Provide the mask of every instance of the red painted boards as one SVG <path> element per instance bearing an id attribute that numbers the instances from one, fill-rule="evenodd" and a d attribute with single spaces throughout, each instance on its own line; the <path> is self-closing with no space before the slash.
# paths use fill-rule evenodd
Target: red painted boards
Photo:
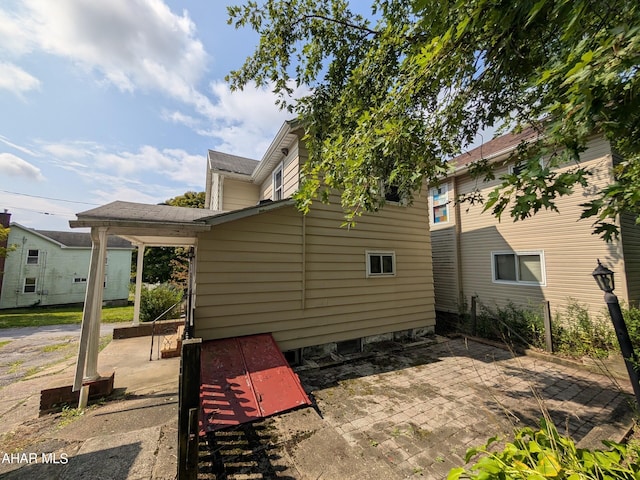
<path id="1" fill-rule="evenodd" d="M 201 405 L 200 434 L 230 426 L 248 422 L 304 405 L 311 404 L 296 375 L 289 366 L 270 333 L 250 336 L 210 341 L 202 343 L 201 360 L 201 378 L 200 401 Z"/>

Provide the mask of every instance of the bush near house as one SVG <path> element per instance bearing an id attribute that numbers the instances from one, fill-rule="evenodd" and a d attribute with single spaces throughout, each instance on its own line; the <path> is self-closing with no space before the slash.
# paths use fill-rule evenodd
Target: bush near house
<path id="1" fill-rule="evenodd" d="M 174 318 L 178 317 L 180 313 L 180 304 L 183 297 L 183 290 L 171 284 L 161 284 L 161 285 L 150 287 L 149 286 L 142 288 L 141 292 L 140 315 L 140 319 L 144 322 Z"/>
<path id="2" fill-rule="evenodd" d="M 571 298 L 565 308 L 557 311 L 553 317 L 552 328 L 554 352 L 572 357 L 588 356 L 605 359 L 611 353 L 619 351 L 619 346 L 608 313 L 604 311 L 598 315 L 590 314 L 587 308 Z M 485 338 L 503 341 L 516 345 L 540 348 L 545 348 L 545 336 L 543 314 L 533 306 L 525 308 L 509 304 L 505 307 L 492 308 L 479 304 L 475 328 L 469 314 L 462 315 L 458 328 L 460 332 L 472 334 Z M 633 307 L 623 307 L 623 314 L 633 344 L 640 353 L 640 309 Z"/>

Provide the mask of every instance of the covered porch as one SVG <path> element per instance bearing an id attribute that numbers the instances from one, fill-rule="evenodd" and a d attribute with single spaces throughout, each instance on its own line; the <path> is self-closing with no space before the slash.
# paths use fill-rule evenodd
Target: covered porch
<path id="1" fill-rule="evenodd" d="M 164 205 L 150 205 L 118 201 L 77 214 L 77 220 L 70 221 L 71 228 L 91 228 L 92 249 L 82 321 L 80 343 L 72 391 L 80 391 L 79 408 L 86 406 L 90 385 L 101 377 L 98 371 L 99 336 L 106 257 L 106 245 L 108 235 L 116 235 L 127 239 L 138 248 L 133 324 L 138 326 L 140 319 L 140 306 L 144 252 L 147 247 L 190 247 L 196 255 L 198 233 L 209 230 L 211 226 L 204 222 L 204 219 L 224 212 Z M 186 327 L 193 327 L 193 310 L 195 290 L 194 268 L 190 268 L 189 281 L 189 292 Z"/>

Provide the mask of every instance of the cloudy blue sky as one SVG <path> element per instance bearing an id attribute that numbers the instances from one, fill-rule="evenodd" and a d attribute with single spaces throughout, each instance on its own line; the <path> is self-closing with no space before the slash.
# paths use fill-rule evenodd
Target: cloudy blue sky
<path id="1" fill-rule="evenodd" d="M 231 70 L 239 67 L 258 41 L 251 30 L 237 31 L 226 23 L 226 6 L 239 1 L 203 0 L 3 0 L 0 6 L 0 207 L 13 213 L 12 221 L 35 228 L 66 230 L 75 213 L 115 200 L 157 203 L 190 190 L 204 190 L 205 156 L 209 148 L 258 159 L 288 114 L 277 109 L 270 91 L 251 89 L 231 94 L 223 78 Z"/>

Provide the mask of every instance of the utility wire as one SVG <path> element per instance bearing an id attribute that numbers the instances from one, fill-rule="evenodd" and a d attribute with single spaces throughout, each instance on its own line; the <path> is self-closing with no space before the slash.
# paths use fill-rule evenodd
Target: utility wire
<path id="1" fill-rule="evenodd" d="M 57 212 L 47 212 L 36 210 L 26 208 L 22 207 L 18 207 L 7 205 L 6 207 L 13 210 L 21 210 L 44 215 L 51 216 L 57 216 L 69 218 L 76 218 L 73 214 Z"/>
<path id="2" fill-rule="evenodd" d="M 9 194 L 18 195 L 35 198 L 51 200 L 65 202 L 70 203 L 90 205 L 95 206 L 100 206 L 96 203 L 85 202 L 81 201 L 75 201 L 63 199 L 47 197 L 43 196 L 33 195 L 22 193 L 8 191 L 4 190 L 0 190 L 0 192 Z M 14 208 L 16 207 L 11 207 Z"/>

